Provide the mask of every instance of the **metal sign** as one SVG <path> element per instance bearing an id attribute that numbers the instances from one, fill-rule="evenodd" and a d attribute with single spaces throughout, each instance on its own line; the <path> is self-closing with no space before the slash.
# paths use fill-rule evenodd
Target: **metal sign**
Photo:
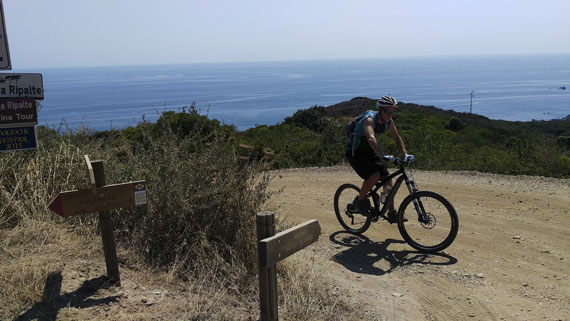
<path id="1" fill-rule="evenodd" d="M 0 128 L 0 152 L 5 151 L 11 151 L 24 150 L 37 149 L 37 145 L 36 126 L 27 126 L 25 127 L 16 127 Z"/>
<path id="2" fill-rule="evenodd" d="M 127 208 L 146 204 L 146 186 L 145 181 L 137 181 L 128 183 L 109 185 L 96 188 L 95 194 L 91 189 L 85 189 L 72 191 L 60 192 L 55 199 L 50 202 L 48 208 L 63 217 L 106 211 L 119 208 Z"/>
<path id="3" fill-rule="evenodd" d="M 3 5 L 1 0 L 0 1 L 0 19 L 1 23 L 0 30 L 0 69 L 7 70 L 11 70 L 11 63 L 8 44 L 6 29 L 5 24 Z"/>
<path id="4" fill-rule="evenodd" d="M 16 74 L 6 73 L 0 73 L 0 98 L 31 98 L 39 100 L 44 99 L 44 95 L 42 74 L 36 73 L 20 73 Z"/>
<path id="5" fill-rule="evenodd" d="M 38 121 L 37 116 L 36 101 L 32 99 L 6 99 L 4 100 L 0 100 L 0 127 L 12 126 L 22 126 L 22 124 L 37 124 Z"/>

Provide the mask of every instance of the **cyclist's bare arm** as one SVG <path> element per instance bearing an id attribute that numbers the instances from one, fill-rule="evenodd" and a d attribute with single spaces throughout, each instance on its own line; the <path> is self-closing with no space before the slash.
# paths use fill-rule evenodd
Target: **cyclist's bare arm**
<path id="1" fill-rule="evenodd" d="M 363 126 L 364 132 L 367 138 L 367 140 L 369 144 L 375 153 L 381 158 L 385 155 L 379 147 L 377 143 L 374 131 L 374 121 L 372 117 L 368 117 L 364 122 Z"/>
<path id="2" fill-rule="evenodd" d="M 394 120 L 392 120 L 389 128 L 391 133 L 391 135 L 397 145 L 399 146 L 405 156 L 407 153 L 406 148 L 404 143 L 396 127 Z"/>

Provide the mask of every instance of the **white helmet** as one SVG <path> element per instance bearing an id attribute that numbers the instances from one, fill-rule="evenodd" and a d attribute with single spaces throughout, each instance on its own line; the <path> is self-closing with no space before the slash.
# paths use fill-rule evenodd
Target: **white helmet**
<path id="1" fill-rule="evenodd" d="M 380 108 L 387 107 L 397 107 L 398 102 L 397 101 L 396 99 L 390 96 L 384 96 L 378 100 L 376 104 L 376 107 L 380 109 Z"/>

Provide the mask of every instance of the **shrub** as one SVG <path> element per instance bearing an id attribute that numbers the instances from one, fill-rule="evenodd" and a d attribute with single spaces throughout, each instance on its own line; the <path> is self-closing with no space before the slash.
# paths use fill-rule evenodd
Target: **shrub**
<path id="1" fill-rule="evenodd" d="M 86 131 L 75 132 L 41 128 L 38 132 L 39 147 L 37 151 L 4 153 L 0 155 L 0 227 L 11 227 L 29 220 L 59 220 L 57 215 L 47 210 L 47 205 L 60 191 L 87 188 L 83 155 L 87 154 L 92 159 L 104 159 L 106 183 L 111 184 L 139 180 L 147 181 L 148 204 L 145 208 L 121 209 L 117 215 L 112 215 L 119 240 L 146 259 L 149 264 L 159 267 L 178 266 L 182 272 L 191 272 L 205 267 L 235 276 L 234 281 L 252 273 L 256 261 L 255 244 L 255 214 L 268 196 L 266 189 L 269 179 L 260 162 L 241 162 L 234 147 L 228 138 L 231 129 L 191 112 L 184 114 L 165 114 L 157 124 L 143 123 L 127 130 L 90 134 Z M 67 219 L 65 223 L 86 225 L 97 229 L 95 214 Z"/>
<path id="2" fill-rule="evenodd" d="M 558 136 L 557 142 L 558 146 L 566 150 L 570 150 L 570 136 L 560 136 L 559 138 Z"/>
<path id="3" fill-rule="evenodd" d="M 464 126 L 457 118 L 453 117 L 451 117 L 448 123 L 445 127 L 446 129 L 457 132 L 457 131 L 461 130 Z"/>
<path id="4" fill-rule="evenodd" d="M 325 107 L 319 106 L 314 106 L 304 110 L 302 109 L 297 111 L 290 117 L 285 118 L 284 124 L 294 125 L 308 129 L 317 132 L 322 132 L 327 126 L 325 117 L 326 113 L 325 111 Z"/>
<path id="5" fill-rule="evenodd" d="M 246 266 L 243 271 L 254 271 L 253 266 L 256 257 L 254 249 L 255 239 L 255 214 L 267 197 L 265 191 L 269 177 L 261 171 L 261 163 L 240 161 L 234 148 L 218 137 L 204 146 L 196 135 L 201 135 L 202 129 L 194 130 L 182 138 L 168 126 L 156 137 L 148 136 L 149 144 L 134 143 L 122 162 L 110 165 L 116 167 L 114 176 L 124 179 L 145 179 L 148 187 L 148 206 L 146 212 L 135 209 L 122 210 L 116 221 L 123 240 L 127 241 L 150 262 L 159 266 L 176 264 L 191 269 L 226 267 L 234 264 Z M 231 269 L 220 269 L 227 272 Z"/>

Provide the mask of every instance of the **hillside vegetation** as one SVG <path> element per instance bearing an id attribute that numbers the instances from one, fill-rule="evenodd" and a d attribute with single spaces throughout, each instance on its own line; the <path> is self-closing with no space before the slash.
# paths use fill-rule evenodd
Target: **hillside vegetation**
<path id="1" fill-rule="evenodd" d="M 0 319 L 13 319 L 29 307 L 42 300 L 42 284 L 53 270 L 62 270 L 66 264 L 58 259 L 29 264 L 25 254 L 51 244 L 58 245 L 71 235 L 80 242 L 91 243 L 98 230 L 96 216 L 90 215 L 63 220 L 48 210 L 47 205 L 59 192 L 87 187 L 83 155 L 104 160 L 107 185 L 145 179 L 149 190 L 147 206 L 134 209 L 120 209 L 113 217 L 117 241 L 130 259 L 123 264 L 164 271 L 178 282 L 190 282 L 209 278 L 203 299 L 209 311 L 186 311 L 183 317 L 173 312 L 172 319 L 224 320 L 235 302 L 254 302 L 256 298 L 257 255 L 256 250 L 255 215 L 271 195 L 267 190 L 271 169 L 281 168 L 334 165 L 344 163 L 345 124 L 362 111 L 374 108 L 374 99 L 356 98 L 349 101 L 327 107 L 315 106 L 295 113 L 275 126 L 258 126 L 242 132 L 200 114 L 193 105 L 175 112 L 164 112 L 156 123 L 142 122 L 133 128 L 92 133 L 88 129 L 38 128 L 39 150 L 0 153 L 0 261 L 12 263 L 0 266 Z M 480 116 L 403 103 L 394 117 L 409 152 L 415 154 L 418 168 L 434 170 L 468 170 L 498 173 L 570 177 L 570 120 L 519 122 L 494 121 Z M 331 320 L 360 319 L 358 312 L 331 295 L 330 284 L 317 278 L 301 277 L 285 265 L 280 272 L 283 284 L 295 283 L 295 287 L 284 287 L 280 290 L 287 301 L 281 301 L 284 319 Z M 378 138 L 387 153 L 399 154 L 389 134 Z M 224 289 L 223 300 L 208 299 L 208 292 Z M 68 257 L 80 257 L 81 246 L 68 246 Z M 245 314 L 256 314 L 250 305 Z M 303 306 L 306 297 L 312 300 Z"/>
<path id="2" fill-rule="evenodd" d="M 416 156 L 418 168 L 432 170 L 468 170 L 517 175 L 521 174 L 560 177 L 570 177 L 570 119 L 545 121 L 515 122 L 492 120 L 482 116 L 443 110 L 433 107 L 402 103 L 393 117 L 400 133 L 404 140 L 408 151 Z M 326 107 L 316 106 L 299 111 L 276 126 L 259 126 L 239 134 L 241 142 L 255 146 L 258 151 L 269 148 L 274 151 L 274 167 L 326 166 L 341 163 L 344 156 L 344 145 L 346 141 L 345 126 L 355 116 L 366 110 L 375 108 L 375 100 L 358 97 L 349 101 Z M 386 153 L 398 155 L 400 153 L 389 134 L 379 136 L 379 142 Z"/>
<path id="3" fill-rule="evenodd" d="M 48 204 L 60 192 L 88 187 L 83 155 L 103 160 L 107 185 L 145 179 L 148 191 L 146 207 L 114 210 L 112 216 L 121 268 L 137 271 L 144 275 L 156 274 L 168 280 L 162 284 L 189 292 L 193 304 L 157 306 L 155 313 L 150 315 L 146 305 L 137 306 L 128 319 L 137 320 L 145 319 L 225 320 L 237 310 L 242 311 L 235 319 L 246 319 L 259 313 L 257 302 L 257 245 L 255 215 L 270 195 L 266 190 L 270 178 L 266 159 L 241 156 L 234 128 L 209 119 L 192 108 L 177 113 L 165 111 L 156 123 L 141 122 L 137 127 L 104 132 L 91 132 L 83 128 L 73 131 L 64 128 L 38 127 L 39 148 L 35 151 L 19 151 L 0 154 L 0 263 L 0 320 L 11 320 L 23 315 L 41 313 L 55 316 L 63 307 L 74 307 L 75 296 L 45 297 L 50 279 L 62 280 L 62 272 L 84 271 L 92 265 L 91 261 L 78 268 L 74 262 L 90 260 L 97 248 L 98 215 L 87 215 L 62 219 L 47 209 Z M 354 311 L 331 296 L 328 286 L 317 274 L 308 281 L 298 275 L 306 268 L 283 265 L 280 274 L 282 284 L 294 284 L 282 293 L 282 317 L 293 319 L 322 320 L 342 320 Z M 110 315 L 107 319 L 87 313 L 83 315 L 74 315 L 73 319 L 116 320 Z M 303 297 L 314 298 L 306 306 L 295 304 Z M 86 281 L 91 287 L 102 278 Z M 160 279 L 143 279 L 151 283 L 160 283 Z"/>

